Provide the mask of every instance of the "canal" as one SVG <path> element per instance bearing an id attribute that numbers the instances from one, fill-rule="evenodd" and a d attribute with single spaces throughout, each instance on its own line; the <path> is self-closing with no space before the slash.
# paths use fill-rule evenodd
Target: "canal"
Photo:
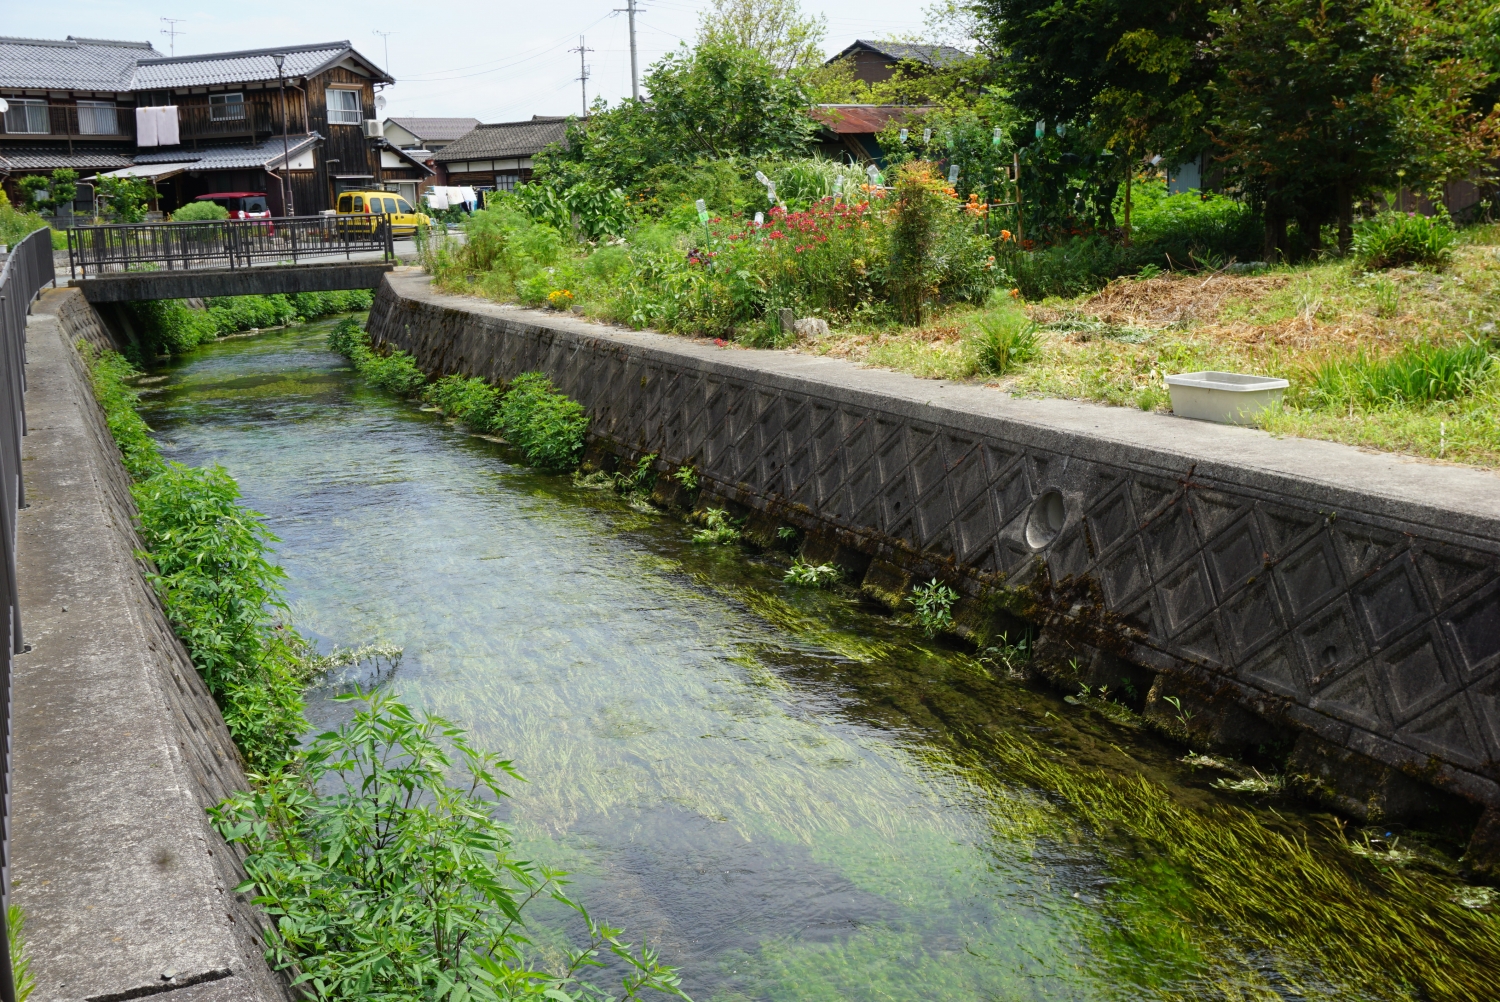
<path id="1" fill-rule="evenodd" d="M 844 594 L 784 586 L 784 564 L 731 547 L 695 547 L 683 521 L 509 462 L 501 447 L 365 385 L 323 343 L 331 321 L 211 345 L 164 369 L 144 388 L 143 411 L 173 461 L 223 464 L 278 535 L 293 625 L 323 646 L 396 643 L 405 655 L 382 679 L 410 701 L 470 729 L 477 745 L 511 758 L 528 782 L 510 785 L 509 817 L 523 855 L 574 872 L 574 890 L 598 917 L 659 948 L 695 1000 L 1464 998 L 1483 996 L 1500 939 L 1494 914 L 1465 907 L 1442 840 L 1406 833 L 1407 860 L 1382 829 L 1364 833 L 1287 801 L 1214 789 L 1227 774 L 1181 762 L 1183 750 L 1156 739 L 1123 712 L 1103 712 L 1010 679 L 1003 663 L 934 641 Z M 308 713 L 317 728 L 338 723 L 349 705 L 331 700 L 348 678 L 314 688 Z M 542 927 L 565 918 L 542 910 Z"/>

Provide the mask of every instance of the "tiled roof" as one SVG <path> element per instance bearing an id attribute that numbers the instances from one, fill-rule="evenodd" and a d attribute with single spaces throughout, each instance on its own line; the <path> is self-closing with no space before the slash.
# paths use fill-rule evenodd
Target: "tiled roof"
<path id="1" fill-rule="evenodd" d="M 912 61 L 936 67 L 946 65 L 969 58 L 969 53 L 951 46 L 914 44 L 859 39 L 827 61 L 831 63 L 848 56 L 861 48 L 885 57 L 894 62 Z"/>
<path id="2" fill-rule="evenodd" d="M 374 74 L 377 81 L 393 82 L 385 73 L 354 50 L 348 40 L 316 44 L 166 58 L 140 59 L 132 80 L 130 88 L 138 91 L 277 80 L 278 74 L 273 58 L 274 53 L 286 53 L 283 74 L 288 79 L 310 76 L 350 55 Z"/>
<path id="3" fill-rule="evenodd" d="M 393 117 L 388 120 L 420 139 L 424 140 L 454 141 L 458 139 L 482 123 L 476 118 Z"/>
<path id="4" fill-rule="evenodd" d="M 139 154 L 134 157 L 135 164 L 166 163 L 192 163 L 195 170 L 210 170 L 263 167 L 272 162 L 281 160 L 283 152 L 282 138 L 278 136 L 259 144 L 226 146 Z M 316 133 L 289 136 L 287 145 L 291 157 L 295 157 L 307 147 L 322 138 Z"/>
<path id="5" fill-rule="evenodd" d="M 908 116 L 933 110 L 929 107 L 886 105 L 843 105 L 826 104 L 815 106 L 811 116 L 836 134 L 871 134 L 880 132 L 891 120 L 904 121 Z"/>
<path id="6" fill-rule="evenodd" d="M 539 116 L 527 121 L 478 125 L 471 131 L 434 154 L 433 161 L 445 163 L 477 159 L 486 159 L 531 157 L 550 144 L 565 142 L 567 119 L 562 117 L 544 118 Z"/>
<path id="7" fill-rule="evenodd" d="M 54 151 L 40 150 L 33 152 L 18 152 L 11 150 L 5 153 L 3 159 L 5 168 L 11 170 L 49 170 L 61 168 L 72 168 L 76 170 L 113 169 L 132 165 L 132 159 L 129 154 L 113 152 L 82 152 L 70 154 L 63 150 Z"/>
<path id="8" fill-rule="evenodd" d="M 0 87 L 112 91 L 127 91 L 139 59 L 161 55 L 147 42 L 138 42 L 86 39 L 71 36 L 65 40 L 49 40 L 0 37 Z"/>

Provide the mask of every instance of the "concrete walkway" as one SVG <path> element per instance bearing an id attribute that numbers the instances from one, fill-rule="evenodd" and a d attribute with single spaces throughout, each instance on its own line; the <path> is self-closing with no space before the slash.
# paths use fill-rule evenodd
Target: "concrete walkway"
<path id="1" fill-rule="evenodd" d="M 232 893 L 241 876 L 237 858 L 211 828 L 203 808 L 246 781 L 221 718 L 143 580 L 135 558 L 128 483 L 71 343 L 82 334 L 55 314 L 77 291 L 46 292 L 28 326 L 28 436 L 22 445 L 28 506 L 20 513 L 18 542 L 22 616 L 30 651 L 17 658 L 14 681 L 13 898 L 25 913 L 25 932 L 37 985 L 31 1002 L 83 999 L 106 1002 L 172 991 L 177 999 L 284 999 L 285 993 L 262 959 L 257 913 Z"/>

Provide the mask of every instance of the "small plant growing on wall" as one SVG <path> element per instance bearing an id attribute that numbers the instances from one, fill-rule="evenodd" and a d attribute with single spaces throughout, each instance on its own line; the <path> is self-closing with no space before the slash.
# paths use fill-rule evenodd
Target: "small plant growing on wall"
<path id="1" fill-rule="evenodd" d="M 674 472 L 672 476 L 675 481 L 682 486 L 684 490 L 691 492 L 697 491 L 699 487 L 699 479 L 695 468 L 691 465 L 684 465 Z"/>
<path id="2" fill-rule="evenodd" d="M 958 594 L 954 590 L 933 578 L 929 583 L 917 586 L 913 589 L 911 600 L 915 610 L 915 618 L 917 623 L 928 637 L 934 637 L 941 631 L 951 626 L 953 622 L 951 608 L 958 598 Z"/>
<path id="3" fill-rule="evenodd" d="M 695 544 L 712 545 L 724 545 L 738 542 L 741 537 L 740 529 L 730 520 L 726 511 L 718 508 L 709 508 L 703 512 L 699 518 L 703 528 L 694 533 L 692 539 Z"/>
<path id="4" fill-rule="evenodd" d="M 829 563 L 814 565 L 797 558 L 783 578 L 786 583 L 803 587 L 824 588 L 836 583 L 842 578 L 842 573 L 836 565 Z"/>

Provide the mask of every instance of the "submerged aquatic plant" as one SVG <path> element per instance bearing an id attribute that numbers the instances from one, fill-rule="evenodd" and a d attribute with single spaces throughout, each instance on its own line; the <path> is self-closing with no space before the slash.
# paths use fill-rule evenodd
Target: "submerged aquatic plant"
<path id="1" fill-rule="evenodd" d="M 1121 775 L 1083 767 L 1021 734 L 969 739 L 1014 780 L 1049 792 L 1077 826 L 1078 837 L 1100 838 L 1119 849 L 1109 855 L 1109 870 L 1118 883 L 1102 905 L 1118 936 L 1135 945 L 1154 943 L 1185 965 L 1169 984 L 1155 983 L 1149 996 L 1183 1002 L 1283 997 L 1273 986 L 1296 985 L 1299 998 L 1330 1001 L 1354 998 L 1470 1002 L 1500 967 L 1500 923 L 1453 899 L 1452 887 L 1421 872 L 1377 868 L 1345 849 L 1342 832 L 1332 827 L 1324 838 L 1299 832 L 1275 814 L 1225 805 L 1198 809 L 1179 802 L 1167 788 L 1140 775 Z M 1122 958 L 1120 976 L 1133 979 L 1138 972 Z M 1120 957 L 1136 955 L 1133 949 L 1111 952 Z"/>
<path id="2" fill-rule="evenodd" d="M 953 621 L 951 611 L 952 605 L 958 600 L 958 593 L 935 578 L 926 584 L 916 586 L 912 591 L 911 600 L 915 613 L 916 622 L 928 637 L 933 637 L 943 630 L 951 627 Z"/>

